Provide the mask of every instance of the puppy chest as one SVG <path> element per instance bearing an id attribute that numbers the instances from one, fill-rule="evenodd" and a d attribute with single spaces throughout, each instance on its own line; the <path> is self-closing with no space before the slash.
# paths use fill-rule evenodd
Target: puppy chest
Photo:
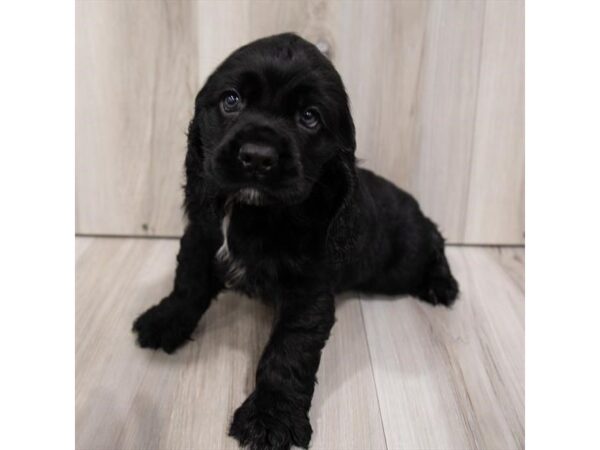
<path id="1" fill-rule="evenodd" d="M 283 224 L 248 223 L 243 215 L 237 216 L 230 212 L 222 219 L 222 230 L 223 241 L 215 256 L 217 266 L 226 287 L 243 291 L 250 295 L 256 295 L 265 290 L 271 289 L 276 284 L 292 284 L 307 274 L 317 258 L 314 253 L 314 234 L 288 227 Z"/>

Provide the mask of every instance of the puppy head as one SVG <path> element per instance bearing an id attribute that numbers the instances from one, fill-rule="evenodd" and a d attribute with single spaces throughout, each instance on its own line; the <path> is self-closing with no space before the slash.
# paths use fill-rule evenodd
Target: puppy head
<path id="1" fill-rule="evenodd" d="M 258 40 L 238 49 L 223 62 L 209 78 L 196 99 L 195 115 L 190 125 L 189 135 L 191 158 L 198 162 L 197 170 L 202 170 L 205 178 L 211 179 L 223 193 L 236 196 L 240 201 L 256 204 L 291 204 L 300 202 L 308 196 L 328 162 L 343 155 L 353 158 L 355 147 L 354 127 L 345 90 L 341 78 L 328 59 L 312 44 L 293 34 L 282 34 Z"/>

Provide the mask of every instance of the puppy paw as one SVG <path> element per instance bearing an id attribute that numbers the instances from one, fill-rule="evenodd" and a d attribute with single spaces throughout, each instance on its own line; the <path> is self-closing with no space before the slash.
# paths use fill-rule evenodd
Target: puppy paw
<path id="1" fill-rule="evenodd" d="M 435 277 L 430 280 L 426 288 L 417 295 L 425 301 L 434 305 L 440 304 L 449 307 L 454 303 L 458 296 L 459 289 L 456 280 L 451 275 L 442 278 L 438 277 Z"/>
<path id="2" fill-rule="evenodd" d="M 250 450 L 287 450 L 293 445 L 300 447 L 307 448 L 312 434 L 312 429 L 309 421 L 306 412 L 294 406 L 280 394 L 261 391 L 254 391 L 237 410 L 234 414 L 228 435 L 236 438 L 241 446 Z"/>
<path id="3" fill-rule="evenodd" d="M 133 332 L 137 334 L 137 341 L 141 348 L 161 349 L 170 354 L 187 342 L 196 325 L 196 321 L 192 320 L 187 316 L 186 312 L 167 303 L 163 302 L 152 307 L 138 317 L 133 324 Z"/>

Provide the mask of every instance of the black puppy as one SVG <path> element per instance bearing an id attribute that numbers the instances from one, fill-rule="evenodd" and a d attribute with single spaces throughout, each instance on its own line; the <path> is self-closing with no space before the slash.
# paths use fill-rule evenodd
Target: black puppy
<path id="1" fill-rule="evenodd" d="M 316 47 L 292 33 L 258 40 L 237 50 L 214 71 L 196 98 L 195 114 L 189 128 L 186 168 L 185 206 L 189 222 L 181 241 L 173 292 L 139 317 L 134 324 L 140 346 L 172 352 L 186 343 L 204 312 L 218 293 L 227 287 L 274 303 L 278 315 L 270 339 L 258 365 L 255 390 L 234 414 L 230 433 L 242 445 L 254 449 L 286 449 L 293 445 L 308 447 L 312 431 L 308 416 L 321 354 L 334 322 L 334 293 L 346 290 L 394 295 L 410 294 L 433 304 L 451 305 L 459 291 L 445 258 L 443 238 L 412 197 L 380 177 L 355 165 L 355 131 L 343 83 L 331 63 Z"/>

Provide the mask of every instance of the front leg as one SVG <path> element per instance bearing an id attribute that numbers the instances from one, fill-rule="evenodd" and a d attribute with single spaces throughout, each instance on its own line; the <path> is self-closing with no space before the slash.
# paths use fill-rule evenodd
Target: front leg
<path id="1" fill-rule="evenodd" d="M 312 430 L 308 417 L 322 350 L 335 320 L 333 295 L 328 293 L 308 298 L 300 298 L 293 300 L 285 300 L 280 306 L 278 319 L 258 366 L 255 390 L 235 412 L 229 433 L 239 441 L 240 445 L 246 446 L 252 450 L 267 449 L 287 450 L 292 445 L 307 448 L 311 438 Z"/>
<path id="2" fill-rule="evenodd" d="M 149 309 L 137 318 L 133 325 L 133 331 L 137 333 L 137 342 L 143 348 L 162 349 L 167 353 L 171 353 L 188 341 L 200 318 L 221 289 L 222 285 L 215 271 L 213 259 L 218 245 L 218 235 L 196 225 L 189 224 L 180 242 L 180 249 L 177 259 L 178 263 L 173 291 L 158 304 Z"/>

